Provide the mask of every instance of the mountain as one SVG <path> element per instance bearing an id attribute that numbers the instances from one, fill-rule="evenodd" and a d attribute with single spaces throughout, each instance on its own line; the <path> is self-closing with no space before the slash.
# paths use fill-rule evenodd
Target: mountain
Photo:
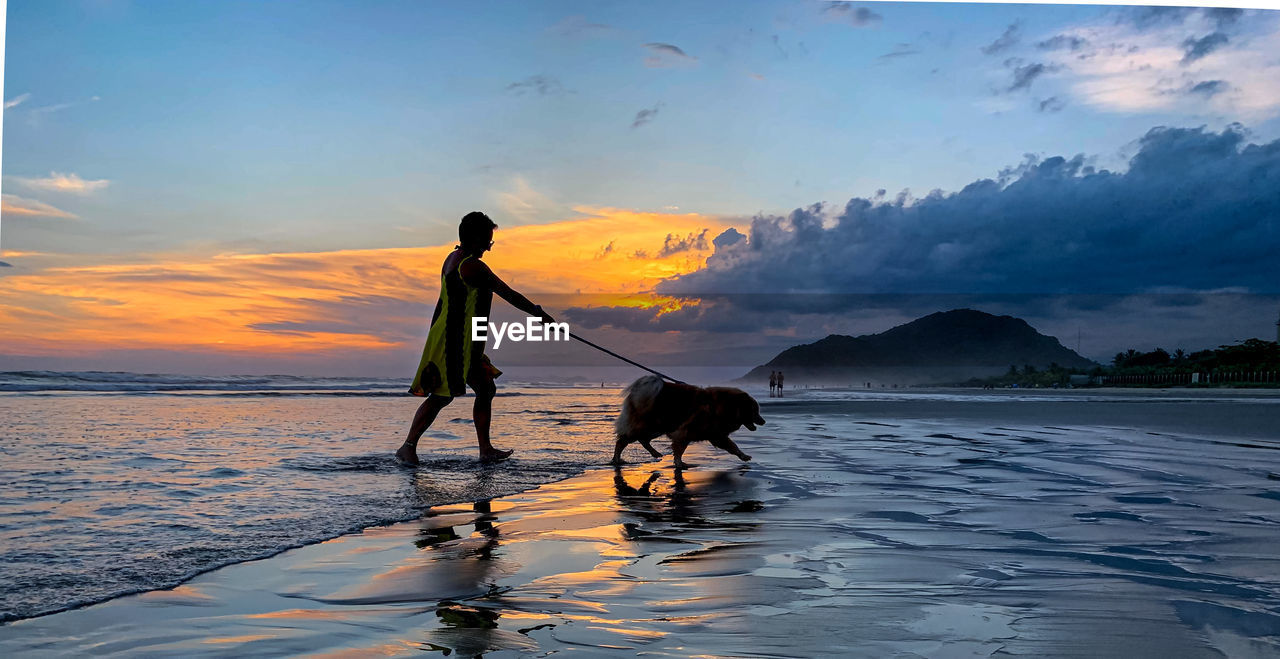
<path id="1" fill-rule="evenodd" d="M 816 342 L 787 348 L 767 363 L 751 370 L 740 380 L 751 382 L 767 381 L 770 371 L 781 370 L 789 382 L 797 385 L 821 383 L 847 384 L 868 381 L 903 383 L 946 382 L 1003 373 L 1012 365 L 1022 367 L 1029 364 L 1041 369 L 1055 363 L 1067 368 L 1093 368 L 1096 364 L 1062 345 L 1057 339 L 1040 333 L 1023 320 L 1010 316 L 997 316 L 969 308 L 932 314 L 877 334 L 857 336 L 831 335 Z"/>

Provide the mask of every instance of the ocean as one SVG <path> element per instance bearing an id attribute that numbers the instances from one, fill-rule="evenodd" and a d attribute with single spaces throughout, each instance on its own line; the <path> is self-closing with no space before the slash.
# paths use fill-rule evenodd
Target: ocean
<path id="1" fill-rule="evenodd" d="M 511 461 L 488 467 L 477 463 L 469 397 L 454 401 L 418 445 L 422 466 L 415 470 L 399 466 L 392 457 L 421 398 L 407 396 L 403 380 L 277 376 L 214 377 L 93 372 L 0 372 L 0 584 L 0 621 L 40 615 L 145 590 L 167 587 L 219 566 L 265 557 L 371 526 L 412 519 L 432 505 L 506 495 L 580 473 L 588 464 L 602 464 L 612 454 L 608 440 L 620 389 L 522 383 L 503 384 L 495 404 L 494 444 L 517 451 Z"/>
<path id="2" fill-rule="evenodd" d="M 479 465 L 466 397 L 447 408 L 419 445 L 421 468 L 400 467 L 392 457 L 420 400 L 404 395 L 402 380 L 277 377 L 214 377 L 25 372 L 0 375 L 0 617 L 7 622 L 188 582 L 187 590 L 160 596 L 197 603 L 164 610 L 197 618 L 181 631 L 197 649 L 209 634 L 246 640 L 238 653 L 289 653 L 317 647 L 382 647 L 388 633 L 412 649 L 517 641 L 551 648 L 590 641 L 611 652 L 640 640 L 670 649 L 815 655 L 826 649 L 795 631 L 823 624 L 838 647 L 986 655 L 1001 646 L 1039 656 L 1070 650 L 1116 656 L 1199 644 L 1241 656 L 1265 656 L 1280 645 L 1280 594 L 1274 549 L 1280 531 L 1280 394 L 1243 390 L 790 390 L 782 400 L 754 390 L 768 424 L 734 436 L 756 460 L 746 464 L 699 443 L 687 481 L 632 446 L 628 471 L 605 471 L 620 387 L 505 382 L 495 402 L 494 444 L 517 453 L 498 465 Z M 106 622 L 151 600 L 122 598 L 104 606 L 0 627 L 0 643 L 17 650 L 82 651 L 100 646 L 176 651 L 166 625 Z M 444 504 L 485 501 L 514 494 L 485 514 L 506 547 L 487 556 L 498 576 L 454 593 L 443 576 L 472 566 L 471 544 L 493 541 L 489 527 L 455 536 L 430 530 L 459 514 Z M 318 622 L 336 616 L 390 616 L 354 636 L 328 623 L 261 636 L 257 609 L 215 594 L 238 591 L 264 580 L 262 599 L 291 616 L 308 601 Z M 591 600 L 583 611 L 617 611 L 619 636 L 579 637 L 554 572 Z M 503 611 L 503 634 L 438 629 L 441 603 L 465 600 L 482 611 Z M 397 636 L 404 615 L 431 635 L 426 642 Z M 407 596 L 403 572 L 434 571 Z M 652 602 L 666 602 L 671 616 L 653 618 Z M 541 520 L 522 524 L 512 505 Z M 288 567 L 301 559 L 310 571 L 291 575 Z M 269 562 L 247 563 L 306 545 Z M 60 640 L 71 629 L 93 635 Z"/>

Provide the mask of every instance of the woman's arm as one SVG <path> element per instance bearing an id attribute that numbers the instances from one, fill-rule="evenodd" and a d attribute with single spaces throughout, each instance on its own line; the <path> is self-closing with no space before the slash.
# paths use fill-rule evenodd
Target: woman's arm
<path id="1" fill-rule="evenodd" d="M 540 317 L 544 323 L 554 322 L 553 318 L 543 310 L 541 306 L 535 304 L 523 295 L 513 289 L 498 277 L 487 265 L 477 259 L 463 264 L 460 273 L 464 281 L 468 285 L 487 288 L 514 307 L 532 316 Z"/>

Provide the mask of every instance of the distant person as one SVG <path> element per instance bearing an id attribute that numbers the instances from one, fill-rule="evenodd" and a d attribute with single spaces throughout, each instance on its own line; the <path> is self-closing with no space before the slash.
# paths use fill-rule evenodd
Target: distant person
<path id="1" fill-rule="evenodd" d="M 769 377 L 769 389 L 770 397 L 773 397 L 774 395 L 777 382 L 777 375 L 775 371 L 771 371 Z"/>
<path id="2" fill-rule="evenodd" d="M 426 398 L 415 413 L 406 439 L 395 455 L 403 463 L 418 465 L 416 450 L 418 441 L 444 407 L 465 393 L 465 387 L 470 386 L 475 395 L 473 416 L 481 461 L 498 461 L 508 458 L 513 451 L 496 449 L 490 442 L 492 402 L 497 390 L 494 381 L 501 373 L 483 352 L 485 343 L 472 341 L 472 317 L 489 317 L 493 293 L 518 309 L 547 323 L 554 321 L 543 309 L 509 287 L 480 259 L 493 245 L 493 232 L 497 225 L 483 212 L 471 212 L 462 218 L 458 231 L 460 243 L 446 258 L 442 266 L 440 292 L 421 360 L 408 393 Z"/>
<path id="3" fill-rule="evenodd" d="M 776 380 L 777 392 L 778 397 L 782 397 L 783 386 L 784 378 L 783 373 L 779 370 L 777 374 Z"/>

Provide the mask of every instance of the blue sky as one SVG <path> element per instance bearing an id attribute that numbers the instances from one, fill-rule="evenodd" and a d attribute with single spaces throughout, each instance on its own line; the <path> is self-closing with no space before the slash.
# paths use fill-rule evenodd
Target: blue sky
<path id="1" fill-rule="evenodd" d="M 1161 169 L 1166 179 L 1124 175 L 1143 151 L 1203 169 L 1192 178 L 1199 191 L 1258 180 L 1250 168 L 1273 171 L 1280 128 L 1280 12 L 1036 5 L 788 2 L 190 2 L 102 0 L 9 1 L 5 52 L 2 277 L 36 276 L 58 268 L 218 258 L 222 255 L 389 249 L 451 243 L 461 214 L 484 208 L 505 228 L 562 223 L 584 217 L 648 217 L 661 248 L 664 217 L 688 230 L 736 225 L 750 241 L 688 250 L 706 260 L 685 268 L 657 290 L 729 293 L 736 282 L 780 281 L 780 292 L 1142 294 L 1190 290 L 1275 295 L 1276 266 L 1244 259 L 1187 276 L 1176 244 L 1140 239 L 1142 271 L 1117 290 L 1114 279 L 1053 279 L 1064 263 L 1044 240 L 1073 235 L 1097 251 L 1071 254 L 1073 265 L 1116 256 L 1104 240 L 1115 224 L 1152 227 L 1149 236 L 1172 235 L 1220 261 L 1276 241 L 1275 189 L 1245 187 L 1240 195 L 1206 193 L 1184 209 L 1172 234 L 1133 196 L 1179 190 L 1181 170 Z M 23 300 L 0 298 L 2 319 L 73 318 L 82 326 L 99 322 L 66 311 L 109 298 L 32 279 Z M 813 251 L 802 239 L 774 241 L 780 252 L 756 262 L 740 257 L 757 236 L 800 236 L 796 222 L 811 222 L 831 268 L 814 280 L 801 265 L 773 276 L 778 260 L 799 263 Z M 1133 208 L 1123 219 L 1096 209 L 1075 228 L 1074 206 L 1036 212 L 1036 193 L 1083 200 L 1098 184 Z M 851 327 L 848 316 L 836 316 L 797 333 L 794 316 L 770 322 L 791 332 L 768 339 L 760 350 L 831 331 L 880 331 L 905 313 Z M 1230 333 L 1215 334 L 1201 325 L 1160 335 L 1166 343 L 1225 341 L 1270 334 L 1274 313 L 1261 320 L 1237 318 Z M 985 285 L 981 258 L 999 259 L 1018 245 L 1037 244 L 1031 279 L 1001 259 L 998 284 Z M 928 277 L 906 277 L 888 261 L 872 269 L 849 255 L 874 243 L 877 257 L 910 252 Z M 1007 193 L 967 194 L 910 210 L 934 189 L 953 194 L 982 179 L 1024 183 Z M 986 203 L 1005 204 L 998 244 L 960 245 L 957 230 L 979 237 L 992 224 Z M 1236 208 L 1266 209 L 1226 227 L 1221 218 Z M 604 249 L 614 235 L 576 237 L 586 250 Z M 851 199 L 878 206 L 876 212 L 846 211 Z M 1075 326 L 1062 309 L 1044 323 Z M 1228 144 L 1202 159 L 1199 144 Z M 1026 179 L 1051 168 L 1060 179 Z M 1085 181 L 1100 169 L 1117 175 Z"/>
<path id="2" fill-rule="evenodd" d="M 1071 95 L 1069 74 L 1047 75 L 1027 89 L 1009 92 L 1009 58 L 1040 54 L 1031 45 L 1072 27 L 1115 24 L 1121 10 L 1097 7 L 942 4 L 866 4 L 876 18 L 859 27 L 823 3 L 487 3 L 29 2 L 10 2 L 5 101 L 29 95 L 5 114 L 4 175 L 37 178 L 56 171 L 111 182 L 103 194 L 66 202 L 74 214 L 94 213 L 97 227 L 121 239 L 58 243 L 75 250 L 152 249 L 184 244 L 258 242 L 275 249 L 367 247 L 449 239 L 454 219 L 473 207 L 505 206 L 508 224 L 560 220 L 582 205 L 747 216 L 886 191 L 953 189 L 1022 160 L 1024 154 L 1090 154 L 1111 165 L 1123 164 L 1122 151 L 1155 124 L 1218 126 L 1241 118 L 1205 106 L 1134 112 L 1090 105 Z M 1261 138 L 1275 137 L 1274 112 L 1250 115 L 1247 126 Z M 982 53 L 1015 23 L 1018 37 L 1004 52 Z M 650 121 L 633 128 L 638 112 L 657 108 Z M 668 44 L 687 54 L 683 58 L 644 44 Z M 1063 108 L 1041 112 L 1037 105 L 1055 97 Z"/>

